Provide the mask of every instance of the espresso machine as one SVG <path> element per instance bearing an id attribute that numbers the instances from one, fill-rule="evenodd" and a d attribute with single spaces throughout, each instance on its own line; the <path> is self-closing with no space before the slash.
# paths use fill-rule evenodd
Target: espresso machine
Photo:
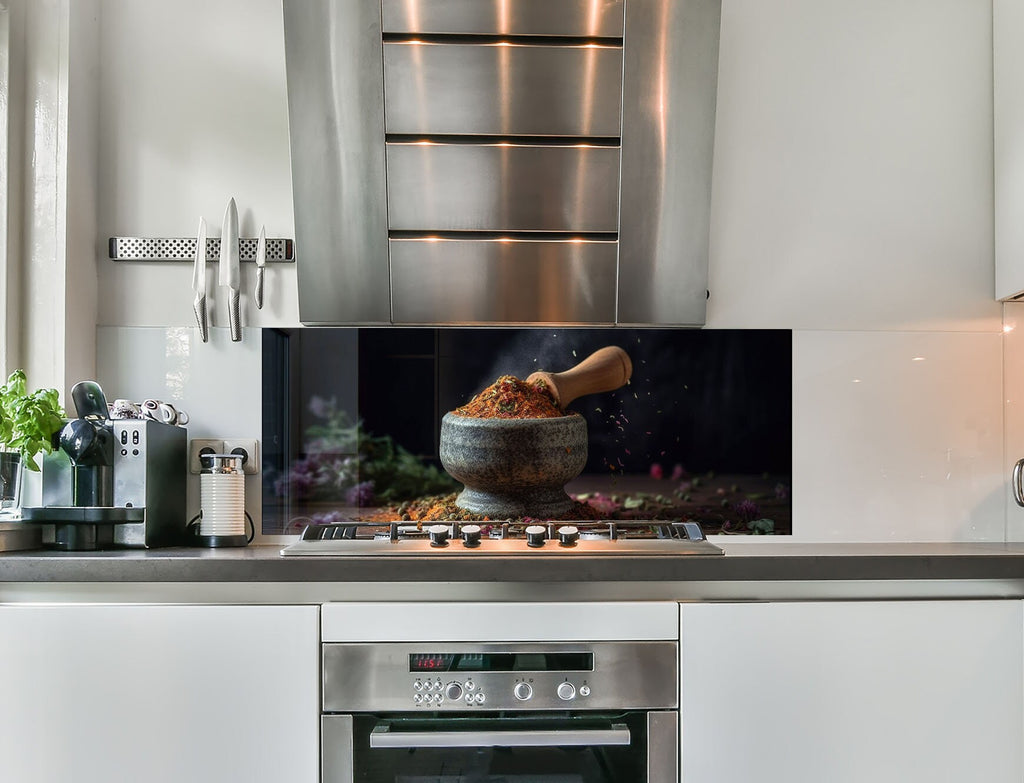
<path id="1" fill-rule="evenodd" d="M 182 544 L 186 517 L 187 433 L 184 428 L 149 419 L 110 419 L 106 399 L 98 383 L 83 380 L 72 388 L 72 397 L 78 418 L 69 420 L 59 434 L 59 447 L 44 458 L 42 469 L 42 506 L 22 508 L 22 520 L 42 524 L 43 543 L 64 550 L 90 550 L 111 547 L 155 547 Z"/>

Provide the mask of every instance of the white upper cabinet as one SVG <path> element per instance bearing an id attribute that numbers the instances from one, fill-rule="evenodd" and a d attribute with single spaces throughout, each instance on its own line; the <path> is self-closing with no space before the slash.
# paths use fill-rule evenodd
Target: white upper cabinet
<path id="1" fill-rule="evenodd" d="M 995 271 L 995 294 L 997 299 L 1012 299 L 1024 294 L 1024 44 L 1024 4 L 1016 0 L 993 0 L 994 187 Z"/>

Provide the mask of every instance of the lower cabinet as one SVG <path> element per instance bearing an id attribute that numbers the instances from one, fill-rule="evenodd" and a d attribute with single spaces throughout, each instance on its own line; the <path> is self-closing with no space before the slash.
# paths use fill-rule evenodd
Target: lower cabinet
<path id="1" fill-rule="evenodd" d="M 681 783 L 915 783 L 919 782 L 1018 783 L 1024 779 L 1024 618 L 1020 600 L 707 604 L 681 605 Z"/>
<path id="2" fill-rule="evenodd" d="M 0 779 L 14 783 L 182 783 L 268 782 L 315 783 L 319 775 L 319 627 L 317 607 L 290 606 L 69 605 L 51 606 L 0 606 Z"/>

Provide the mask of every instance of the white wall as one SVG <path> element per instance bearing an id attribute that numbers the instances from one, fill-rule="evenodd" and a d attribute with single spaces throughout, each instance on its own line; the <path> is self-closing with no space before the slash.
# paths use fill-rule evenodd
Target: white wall
<path id="1" fill-rule="evenodd" d="M 724 0 L 713 201 L 708 328 L 790 328 L 794 330 L 794 538 L 798 540 L 1004 540 L 1007 524 L 1003 437 L 1001 306 L 993 298 L 992 175 L 992 24 L 990 3 L 963 0 Z M 276 0 L 102 0 L 99 235 L 188 236 L 204 214 L 215 237 L 228 196 L 240 203 L 243 237 L 265 224 L 271 236 L 293 236 L 280 1 Z M 189 327 L 192 316 L 189 266 L 116 263 L 100 258 L 101 326 L 112 327 L 111 340 L 127 326 Z M 269 306 L 259 314 L 244 300 L 247 325 L 296 325 L 295 269 L 273 268 L 269 277 Z M 250 354 L 223 343 L 221 368 L 247 374 Z M 204 399 L 189 403 L 214 420 L 221 402 Z M 130 354 L 104 365 L 128 373 Z M 222 296 L 213 322 L 225 324 Z"/>

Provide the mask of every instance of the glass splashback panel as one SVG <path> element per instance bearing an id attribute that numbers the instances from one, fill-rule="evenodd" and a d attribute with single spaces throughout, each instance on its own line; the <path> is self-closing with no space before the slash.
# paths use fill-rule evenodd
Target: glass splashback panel
<path id="1" fill-rule="evenodd" d="M 356 518 L 401 518 L 403 504 L 450 496 L 462 487 L 443 471 L 438 455 L 441 418 L 505 374 L 523 378 L 537 370 L 562 372 L 605 345 L 618 345 L 630 356 L 633 368 L 630 382 L 618 390 L 581 397 L 568 406 L 587 420 L 588 452 L 584 470 L 565 489 L 605 519 L 698 519 L 708 534 L 791 534 L 792 392 L 792 336 L 787 330 L 555 329 L 388 328 L 263 329 L 263 429 L 264 458 L 263 534 L 299 533 L 305 525 Z"/>

